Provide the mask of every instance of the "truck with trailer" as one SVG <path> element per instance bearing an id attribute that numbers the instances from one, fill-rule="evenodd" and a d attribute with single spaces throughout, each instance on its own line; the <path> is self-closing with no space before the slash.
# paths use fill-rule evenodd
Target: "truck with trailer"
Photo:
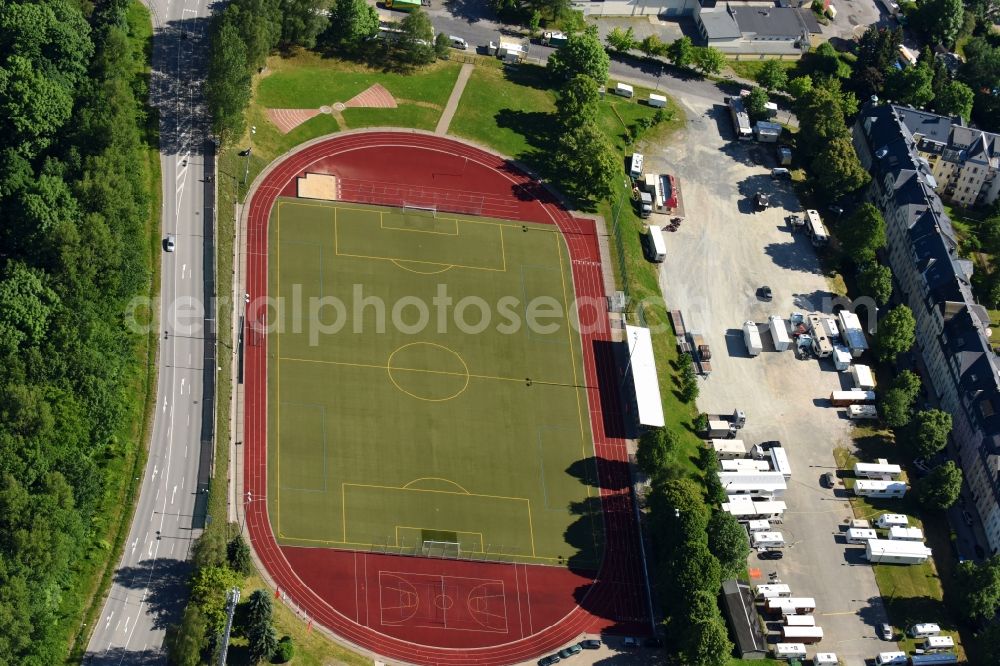
<path id="1" fill-rule="evenodd" d="M 710 375 L 712 371 L 711 360 L 711 348 L 700 333 L 689 332 L 689 337 L 691 345 L 691 354 L 698 373 L 706 377 Z"/>
<path id="2" fill-rule="evenodd" d="M 523 62 L 526 58 L 528 53 L 528 47 L 526 43 L 521 42 L 500 37 L 498 42 L 489 42 L 488 51 L 491 55 L 495 56 L 504 62 L 510 64 L 515 64 Z"/>
<path id="3" fill-rule="evenodd" d="M 733 439 L 738 431 L 746 425 L 746 414 L 742 410 L 736 409 L 732 414 L 707 414 L 708 420 L 708 439 L 721 438 Z"/>
<path id="4" fill-rule="evenodd" d="M 743 336 L 748 352 L 751 357 L 757 357 L 763 350 L 761 338 L 758 326 L 753 320 L 746 320 L 743 325 Z"/>
<path id="5" fill-rule="evenodd" d="M 725 101 L 729 110 L 737 140 L 744 141 L 750 141 L 753 137 L 749 115 L 746 110 L 742 97 L 736 96 L 726 97 Z"/>

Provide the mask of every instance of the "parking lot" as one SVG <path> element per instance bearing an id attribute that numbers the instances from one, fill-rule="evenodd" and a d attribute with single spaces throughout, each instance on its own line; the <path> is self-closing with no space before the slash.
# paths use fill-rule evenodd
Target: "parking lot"
<path id="1" fill-rule="evenodd" d="M 747 413 L 747 425 L 740 435 L 748 446 L 767 440 L 780 440 L 788 453 L 793 473 L 783 500 L 789 505 L 780 529 L 788 545 L 781 560 L 764 562 L 751 553 L 749 565 L 762 573 L 753 583 L 765 582 L 773 570 L 795 595 L 816 597 L 816 620 L 826 633 L 823 641 L 808 651 L 835 651 L 846 665 L 860 664 L 891 645 L 876 638 L 876 627 L 886 620 L 873 573 L 861 557 L 862 547 L 845 545 L 840 529 L 852 515 L 843 490 L 823 489 L 819 477 L 836 468 L 833 453 L 836 446 L 851 446 L 850 423 L 840 410 L 827 406 L 830 392 L 847 384 L 828 360 L 798 359 L 793 351 L 774 352 L 769 333 L 764 333 L 764 353 L 753 359 L 747 354 L 741 330 L 744 320 L 766 323 L 768 315 L 829 309 L 833 294 L 808 237 L 789 229 L 784 217 L 800 209 L 788 182 L 770 180 L 769 168 L 776 165 L 772 144 L 734 144 L 727 109 L 682 100 L 689 118 L 688 131 L 660 149 L 646 148 L 646 170 L 676 175 L 685 197 L 685 218 L 677 232 L 666 234 L 667 256 L 661 271 L 661 284 L 668 308 L 681 310 L 689 331 L 703 334 L 712 349 L 713 374 L 700 383 L 699 410 L 710 413 L 730 413 L 738 407 Z M 752 199 L 758 190 L 771 194 L 771 208 L 755 213 Z M 770 285 L 774 300 L 766 303 L 757 297 L 758 288 Z"/>

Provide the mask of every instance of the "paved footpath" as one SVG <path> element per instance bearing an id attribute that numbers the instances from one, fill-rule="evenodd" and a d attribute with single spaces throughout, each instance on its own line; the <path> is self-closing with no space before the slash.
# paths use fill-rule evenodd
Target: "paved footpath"
<path id="1" fill-rule="evenodd" d="M 474 64 L 466 63 L 462 67 L 458 76 L 451 94 L 437 125 L 435 131 L 436 134 L 441 135 L 447 134 L 450 123 L 456 111 L 459 102 L 467 82 L 474 68 Z"/>

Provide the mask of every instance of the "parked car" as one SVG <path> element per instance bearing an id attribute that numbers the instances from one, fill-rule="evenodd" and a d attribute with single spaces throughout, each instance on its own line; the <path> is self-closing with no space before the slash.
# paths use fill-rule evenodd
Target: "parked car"
<path id="1" fill-rule="evenodd" d="M 888 623 L 884 623 L 879 626 L 879 635 L 882 640 L 888 641 L 892 641 L 894 637 L 894 633 L 892 627 Z"/>
<path id="2" fill-rule="evenodd" d="M 626 637 L 624 640 L 624 647 L 628 649 L 634 649 L 640 647 L 640 642 L 638 638 L 632 637 Z"/>
<path id="3" fill-rule="evenodd" d="M 600 649 L 602 645 L 601 640 L 591 639 L 586 639 L 577 644 L 584 649 L 593 650 Z"/>
<path id="4" fill-rule="evenodd" d="M 174 252 L 175 248 L 175 238 L 173 234 L 168 234 L 164 242 L 164 247 L 166 252 Z"/>
<path id="5" fill-rule="evenodd" d="M 971 515 L 968 511 L 963 509 L 962 514 L 963 519 L 968 526 L 972 526 L 974 521 Z"/>
<path id="6" fill-rule="evenodd" d="M 757 192 L 754 199 L 757 210 L 766 210 L 769 206 L 769 198 L 767 194 L 762 192 Z"/>
<path id="7" fill-rule="evenodd" d="M 537 662 L 538 666 L 550 666 L 557 663 L 561 661 L 561 658 L 557 654 L 553 654 L 542 658 Z"/>
<path id="8" fill-rule="evenodd" d="M 773 295 L 772 291 L 769 286 L 765 285 L 758 288 L 757 293 L 757 297 L 761 300 L 768 302 L 772 301 Z"/>
<path id="9" fill-rule="evenodd" d="M 783 558 L 783 553 L 779 550 L 766 550 L 762 552 L 758 552 L 758 559 L 763 560 L 778 560 Z"/>
<path id="10" fill-rule="evenodd" d="M 827 488 L 833 488 L 836 483 L 836 475 L 832 472 L 828 472 L 823 474 L 821 478 L 823 486 Z"/>
<path id="11" fill-rule="evenodd" d="M 575 655 L 581 652 L 583 650 L 579 645 L 575 644 L 569 646 L 558 652 L 558 656 L 562 659 L 566 659 Z"/>

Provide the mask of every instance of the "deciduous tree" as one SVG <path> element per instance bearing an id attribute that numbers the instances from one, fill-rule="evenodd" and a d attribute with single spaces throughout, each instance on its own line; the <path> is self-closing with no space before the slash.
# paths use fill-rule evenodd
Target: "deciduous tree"
<path id="1" fill-rule="evenodd" d="M 911 423 L 908 442 L 913 453 L 918 457 L 930 457 L 942 450 L 946 445 L 953 424 L 951 414 L 938 409 L 930 409 L 918 412 Z"/>
<path id="2" fill-rule="evenodd" d="M 558 121 L 561 127 L 567 130 L 585 123 L 596 123 L 598 114 L 598 108 L 600 93 L 597 82 L 589 76 L 582 74 L 575 76 L 560 89 L 556 102 L 556 113 Z"/>
<path id="3" fill-rule="evenodd" d="M 908 424 L 912 417 L 912 408 L 921 386 L 919 377 L 914 373 L 908 370 L 900 373 L 893 381 L 890 387 L 879 398 L 879 410 L 885 423 L 892 428 L 900 428 Z"/>
<path id="4" fill-rule="evenodd" d="M 665 470 L 677 445 L 677 435 L 668 428 L 649 428 L 640 436 L 637 449 L 636 460 L 639 467 L 650 479 Z"/>
<path id="5" fill-rule="evenodd" d="M 625 53 L 634 48 L 638 45 L 632 27 L 628 27 L 627 30 L 623 30 L 619 27 L 614 27 L 608 34 L 606 38 L 606 42 L 611 49 L 618 53 Z"/>
<path id="6" fill-rule="evenodd" d="M 650 34 L 643 38 L 638 46 L 639 50 L 646 55 L 652 57 L 664 55 L 666 46 L 657 34 Z"/>
<path id="7" fill-rule="evenodd" d="M 769 101 L 767 92 L 762 87 L 753 87 L 750 91 L 749 95 L 745 96 L 746 108 L 751 120 L 755 122 L 766 119 L 769 114 L 766 106 Z"/>
<path id="8" fill-rule="evenodd" d="M 400 23 L 399 28 L 401 32 L 396 43 L 397 53 L 403 62 L 413 65 L 426 65 L 435 59 L 433 27 L 427 14 L 422 9 L 416 9 L 408 14 Z"/>
<path id="9" fill-rule="evenodd" d="M 547 69 L 557 81 L 568 81 L 580 73 L 591 77 L 601 86 L 607 81 L 610 60 L 599 39 L 595 26 L 591 26 L 583 32 L 571 35 L 567 38 L 567 43 L 550 55 L 547 62 Z"/>
<path id="10" fill-rule="evenodd" d="M 859 286 L 863 295 L 867 295 L 874 299 L 878 305 L 886 304 L 892 293 L 892 272 L 888 267 L 876 262 L 871 262 L 860 271 L 858 277 Z"/>
<path id="11" fill-rule="evenodd" d="M 685 36 L 675 40 L 668 45 L 666 51 L 666 55 L 673 64 L 679 67 L 687 67 L 692 63 L 694 50 L 693 44 L 690 38 Z"/>
<path id="12" fill-rule="evenodd" d="M 326 8 L 327 0 L 281 0 L 282 24 L 280 43 L 286 47 L 293 46 L 301 46 L 307 48 L 311 48 L 315 46 L 317 38 L 327 26 L 328 21 Z"/>
<path id="13" fill-rule="evenodd" d="M 245 129 L 244 111 L 249 103 L 251 92 L 251 75 L 247 65 L 248 59 L 246 46 L 235 26 L 227 22 L 220 22 L 212 38 L 212 48 L 209 55 L 208 73 L 205 88 L 206 97 L 213 121 L 213 130 L 225 143 L 240 137 Z"/>
<path id="14" fill-rule="evenodd" d="M 862 167 L 849 137 L 844 135 L 839 135 L 830 139 L 820 150 L 812 162 L 812 170 L 816 181 L 821 184 L 822 197 L 828 200 L 834 200 L 846 194 L 856 191 L 869 182 L 870 177 L 867 171 Z"/>
<path id="15" fill-rule="evenodd" d="M 788 82 L 787 69 L 784 67 L 782 62 L 776 59 L 768 59 L 764 64 L 756 75 L 756 80 L 759 85 L 769 91 L 784 89 Z"/>
<path id="16" fill-rule="evenodd" d="M 947 462 L 932 469 L 929 474 L 918 482 L 915 488 L 919 502 L 925 507 L 936 510 L 943 510 L 953 505 L 960 495 L 963 475 L 961 470 L 951 460 Z"/>
<path id="17" fill-rule="evenodd" d="M 813 86 L 812 78 L 808 75 L 803 75 L 794 78 L 789 81 L 786 87 L 786 91 L 794 98 L 798 100 L 802 98 L 812 90 Z"/>
<path id="18" fill-rule="evenodd" d="M 897 355 L 908 350 L 913 346 L 915 339 L 915 321 L 912 311 L 903 303 L 894 308 L 880 321 L 875 341 L 879 359 L 884 362 L 894 361 Z"/>
<path id="19" fill-rule="evenodd" d="M 951 116 L 957 115 L 967 122 L 971 117 L 975 97 L 971 88 L 960 81 L 954 80 L 947 80 L 934 97 L 932 108 L 939 114 Z"/>
<path id="20" fill-rule="evenodd" d="M 378 34 L 379 28 L 379 19 L 376 9 L 364 0 L 335 0 L 330 9 L 329 26 L 323 34 L 322 41 L 329 46 L 346 50 L 350 52 L 357 51 L 366 40 Z"/>
<path id="21" fill-rule="evenodd" d="M 920 30 L 932 41 L 939 42 L 948 48 L 953 46 L 962 28 L 964 19 L 964 8 L 962 0 L 925 0 L 919 4 L 916 12 L 912 17 L 912 22 L 915 27 Z"/>
<path id="22" fill-rule="evenodd" d="M 885 93 L 891 100 L 914 106 L 922 107 L 927 105 L 934 97 L 932 85 L 933 77 L 932 70 L 922 61 L 919 65 L 898 70 L 893 70 L 886 79 L 885 86 Z"/>
<path id="23" fill-rule="evenodd" d="M 609 196 L 621 169 L 617 155 L 606 137 L 594 122 L 585 122 L 571 129 L 562 137 L 554 156 L 555 161 L 572 178 L 567 185 L 574 195 L 597 200 Z"/>
<path id="24" fill-rule="evenodd" d="M 745 527 L 730 513 L 719 510 L 714 513 L 708 525 L 708 543 L 710 552 L 718 559 L 721 569 L 722 579 L 735 578 L 746 570 L 747 558 L 750 552 L 750 546 Z"/>
<path id="25" fill-rule="evenodd" d="M 872 264 L 875 260 L 876 252 L 886 245 L 886 230 L 884 218 L 879 210 L 873 205 L 869 203 L 864 203 L 839 225 L 838 236 L 842 249 L 858 265 Z"/>
<path id="26" fill-rule="evenodd" d="M 725 64 L 725 56 L 719 49 L 710 46 L 708 47 L 694 47 L 691 58 L 693 65 L 706 74 L 718 74 L 722 69 Z"/>

